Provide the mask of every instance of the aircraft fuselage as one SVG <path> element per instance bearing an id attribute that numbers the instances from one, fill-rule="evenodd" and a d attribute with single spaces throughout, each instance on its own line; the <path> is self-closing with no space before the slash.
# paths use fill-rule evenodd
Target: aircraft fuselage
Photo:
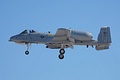
<path id="1" fill-rule="evenodd" d="M 63 49 L 68 48 L 73 48 L 74 45 L 86 45 L 87 49 L 89 45 L 90 46 L 93 46 L 91 47 L 95 46 L 96 50 L 100 50 L 109 49 L 109 48 L 111 41 L 110 27 L 102 27 L 100 30 L 99 34 L 98 35 L 98 39 L 96 40 L 91 39 L 93 38 L 92 34 L 88 32 L 84 32 L 80 31 L 72 30 L 64 28 L 60 28 L 57 30 L 55 35 L 50 33 L 40 33 L 33 30 L 30 30 L 29 32 L 26 30 L 25 30 L 19 34 L 11 37 L 9 41 L 15 42 L 18 43 L 27 45 L 27 50 L 25 52 L 26 56 L 27 55 L 29 54 L 28 47 L 29 49 L 29 44 L 35 43 L 38 44 L 45 44 L 46 46 L 46 48 L 55 49 L 60 49 L 59 52 L 60 53 L 58 57 L 60 58 L 58 59 L 63 59 L 64 57 L 65 50 Z"/>
<path id="2" fill-rule="evenodd" d="M 11 37 L 10 40 L 11 41 L 18 43 L 31 43 L 44 44 L 49 43 L 54 41 L 54 37 L 55 35 L 47 33 L 40 33 L 36 32 L 38 33 L 34 32 L 36 33 L 33 33 L 19 34 Z M 92 34 L 87 32 L 73 31 L 71 29 L 71 34 L 70 38 L 72 38 L 76 40 L 83 41 L 88 41 L 92 40 Z M 56 40 L 55 42 L 57 42 Z"/>

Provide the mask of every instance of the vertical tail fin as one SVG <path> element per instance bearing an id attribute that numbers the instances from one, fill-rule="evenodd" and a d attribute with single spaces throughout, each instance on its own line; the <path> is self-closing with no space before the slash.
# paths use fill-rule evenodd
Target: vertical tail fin
<path id="1" fill-rule="evenodd" d="M 110 31 L 110 27 L 102 27 L 98 36 L 98 42 L 101 43 L 111 43 L 111 36 Z"/>
<path id="2" fill-rule="evenodd" d="M 98 43 L 101 43 L 98 45 L 96 45 L 96 50 L 100 50 L 109 49 L 109 48 L 111 41 L 110 27 L 102 27 L 98 36 Z"/>

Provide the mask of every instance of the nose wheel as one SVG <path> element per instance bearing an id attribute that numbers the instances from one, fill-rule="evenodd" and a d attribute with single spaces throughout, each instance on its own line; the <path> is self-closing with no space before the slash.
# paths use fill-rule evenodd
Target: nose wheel
<path id="1" fill-rule="evenodd" d="M 25 52 L 26 55 L 29 55 L 29 51 L 27 49 Z"/>
<path id="2" fill-rule="evenodd" d="M 64 59 L 64 55 L 65 51 L 64 49 L 60 49 L 59 52 L 60 53 L 58 57 L 60 58 L 58 59 Z"/>

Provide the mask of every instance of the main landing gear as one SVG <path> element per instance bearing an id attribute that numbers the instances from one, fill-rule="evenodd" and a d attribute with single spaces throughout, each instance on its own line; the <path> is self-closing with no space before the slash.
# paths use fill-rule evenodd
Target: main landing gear
<path id="1" fill-rule="evenodd" d="M 59 50 L 60 55 L 59 53 L 58 58 L 62 60 L 63 58 L 64 60 L 64 56 L 65 52 L 64 48 L 63 48 Z M 29 50 L 28 52 L 29 46 L 32 44 L 30 43 L 25 43 L 26 46 L 27 44 L 27 50 L 25 52 L 26 55 L 29 55 Z"/>
<path id="2" fill-rule="evenodd" d="M 60 49 L 59 52 L 60 53 L 58 57 L 60 58 L 58 59 L 63 59 L 64 57 L 65 50 L 64 49 Z"/>

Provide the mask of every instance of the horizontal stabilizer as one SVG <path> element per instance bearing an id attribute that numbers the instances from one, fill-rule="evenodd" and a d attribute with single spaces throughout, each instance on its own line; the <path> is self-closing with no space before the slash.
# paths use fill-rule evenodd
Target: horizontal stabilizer
<path id="1" fill-rule="evenodd" d="M 100 50 L 109 49 L 109 45 L 97 45 L 96 48 L 96 50 Z"/>

